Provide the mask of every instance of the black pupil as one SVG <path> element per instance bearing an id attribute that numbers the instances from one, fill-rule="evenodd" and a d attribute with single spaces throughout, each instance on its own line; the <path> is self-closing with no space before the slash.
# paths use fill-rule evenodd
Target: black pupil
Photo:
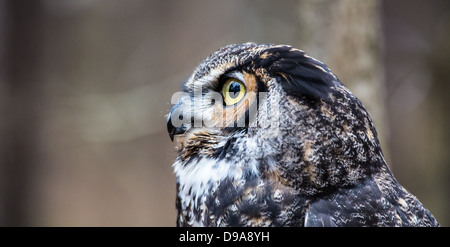
<path id="1" fill-rule="evenodd" d="M 235 97 L 236 99 L 239 94 L 241 90 L 241 86 L 240 83 L 236 82 L 232 82 L 232 83 L 229 88 L 229 96 L 234 99 Z"/>

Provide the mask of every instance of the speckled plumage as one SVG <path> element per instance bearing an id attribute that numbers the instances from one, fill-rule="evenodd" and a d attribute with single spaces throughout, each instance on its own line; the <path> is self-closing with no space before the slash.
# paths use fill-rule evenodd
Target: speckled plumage
<path id="1" fill-rule="evenodd" d="M 437 222 L 428 210 L 396 181 L 384 160 L 375 129 L 369 115 L 361 103 L 338 79 L 327 66 L 297 49 L 284 45 L 246 43 L 238 45 L 230 45 L 220 49 L 204 60 L 185 83 L 185 94 L 174 107 L 168 117 L 168 126 L 171 137 L 176 137 L 178 157 L 173 165 L 177 180 L 177 195 L 176 206 L 178 211 L 177 226 L 439 226 Z M 218 101 L 216 95 L 220 92 L 225 79 L 235 77 L 244 81 L 247 91 L 246 97 L 231 108 Z M 182 126 L 174 126 L 173 121 L 175 110 L 179 111 L 177 118 L 185 120 Z M 257 105 L 257 111 L 248 110 Z"/>

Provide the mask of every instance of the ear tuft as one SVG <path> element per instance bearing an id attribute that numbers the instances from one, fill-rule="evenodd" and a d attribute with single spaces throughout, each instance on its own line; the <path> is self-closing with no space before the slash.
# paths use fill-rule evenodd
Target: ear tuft
<path id="1" fill-rule="evenodd" d="M 336 85 L 339 81 L 326 65 L 307 55 L 302 51 L 286 46 L 278 47 L 270 48 L 264 53 L 271 54 L 260 61 L 260 65 L 268 65 L 268 71 L 273 77 L 278 77 L 284 90 L 290 95 L 303 96 L 310 98 L 327 100 L 332 87 Z"/>

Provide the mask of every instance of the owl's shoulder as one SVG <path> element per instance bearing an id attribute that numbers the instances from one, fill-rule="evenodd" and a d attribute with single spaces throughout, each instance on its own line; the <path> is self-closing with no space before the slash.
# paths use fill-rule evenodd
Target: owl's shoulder
<path id="1" fill-rule="evenodd" d="M 314 199 L 309 205 L 305 215 L 305 226 L 437 226 L 439 225 L 429 211 L 410 193 L 406 190 L 388 173 L 381 172 L 368 177 L 363 181 L 357 185 L 341 188 L 325 196 Z"/>

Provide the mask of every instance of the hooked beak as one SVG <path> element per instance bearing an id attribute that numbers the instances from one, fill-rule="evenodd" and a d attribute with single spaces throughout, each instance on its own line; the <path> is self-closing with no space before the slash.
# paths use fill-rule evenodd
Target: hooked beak
<path id="1" fill-rule="evenodd" d="M 184 134 L 186 131 L 186 127 L 182 126 L 184 125 L 178 127 L 174 126 L 172 122 L 172 113 L 179 105 L 180 104 L 176 104 L 172 109 L 167 120 L 167 129 L 172 142 L 174 140 L 174 136 L 181 134 Z"/>
<path id="2" fill-rule="evenodd" d="M 184 134 L 186 132 L 186 128 L 184 126 L 178 127 L 173 126 L 171 122 L 171 121 L 170 117 L 167 122 L 167 127 L 168 131 L 171 141 L 175 140 L 174 139 L 174 136 L 181 134 Z"/>

